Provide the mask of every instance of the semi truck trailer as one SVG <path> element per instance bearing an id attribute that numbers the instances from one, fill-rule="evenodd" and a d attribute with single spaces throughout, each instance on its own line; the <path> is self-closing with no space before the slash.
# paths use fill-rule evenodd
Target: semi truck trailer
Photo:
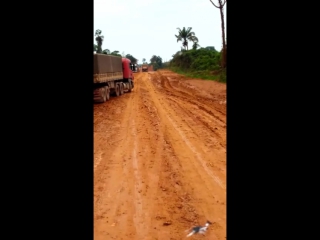
<path id="1" fill-rule="evenodd" d="M 126 92 L 131 92 L 134 87 L 134 76 L 133 74 L 134 66 L 128 58 L 123 58 L 119 56 L 108 55 L 104 54 L 94 54 L 94 72 L 93 77 L 94 85 L 93 83 L 94 97 L 94 102 L 105 102 L 109 100 L 110 96 L 114 96 L 118 97 Z"/>

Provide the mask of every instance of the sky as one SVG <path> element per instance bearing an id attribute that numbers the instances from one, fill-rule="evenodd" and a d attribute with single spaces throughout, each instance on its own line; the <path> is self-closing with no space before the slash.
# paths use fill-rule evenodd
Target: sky
<path id="1" fill-rule="evenodd" d="M 163 62 L 169 61 L 176 52 L 181 50 L 182 42 L 177 42 L 176 36 L 178 32 L 177 28 L 190 27 L 199 40 L 200 47 L 214 46 L 216 50 L 220 51 L 222 47 L 221 18 L 219 9 L 213 6 L 210 0 L 112 0 L 94 0 L 94 26 L 93 41 L 96 43 L 94 35 L 96 30 L 100 29 L 104 38 L 102 49 L 108 49 L 112 52 L 118 50 L 120 54 L 130 54 L 138 60 L 138 64 L 142 64 L 142 59 L 145 58 L 148 63 L 153 55 L 160 56 Z M 225 34 L 227 25 L 226 18 L 227 2 L 224 7 L 225 29 Z M 189 50 L 193 44 L 189 43 Z M 212 1 L 217 4 L 217 0 Z"/>

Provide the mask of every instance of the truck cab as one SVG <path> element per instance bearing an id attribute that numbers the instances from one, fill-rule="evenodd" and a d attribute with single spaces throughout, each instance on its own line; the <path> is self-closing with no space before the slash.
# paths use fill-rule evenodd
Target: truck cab
<path id="1" fill-rule="evenodd" d="M 129 79 L 134 80 L 133 69 L 134 67 L 130 60 L 126 58 L 122 58 L 123 75 L 124 80 L 125 79 Z"/>
<path id="2" fill-rule="evenodd" d="M 142 67 L 142 72 L 148 72 L 148 64 L 143 64 Z"/>
<path id="3" fill-rule="evenodd" d="M 137 64 L 132 64 L 132 71 L 134 72 L 138 72 L 138 68 Z"/>

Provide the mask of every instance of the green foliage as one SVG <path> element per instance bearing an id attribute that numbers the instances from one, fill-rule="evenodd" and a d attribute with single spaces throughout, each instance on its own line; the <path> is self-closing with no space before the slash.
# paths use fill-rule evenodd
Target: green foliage
<path id="1" fill-rule="evenodd" d="M 220 66 L 221 60 L 221 52 L 216 51 L 214 47 L 205 47 L 207 48 L 194 49 L 186 51 L 187 50 L 179 51 L 173 55 L 173 59 L 170 62 L 168 67 L 172 70 L 179 73 L 186 75 L 190 77 L 197 78 L 212 80 L 218 80 L 216 81 L 226 82 L 226 73 L 222 71 Z"/>
<path id="2" fill-rule="evenodd" d="M 118 56 L 122 56 L 122 55 L 118 53 L 120 52 L 116 50 L 116 51 L 111 52 L 110 55 Z"/>
<path id="3" fill-rule="evenodd" d="M 97 48 L 96 52 L 98 53 L 102 53 L 102 45 L 104 38 L 105 37 L 101 35 L 102 31 L 98 29 L 97 29 L 95 33 L 96 38 L 95 39 L 97 43 Z"/>
<path id="4" fill-rule="evenodd" d="M 130 54 L 127 54 L 125 57 L 129 59 L 130 59 L 131 63 L 136 64 L 138 60 Z"/>
<path id="5" fill-rule="evenodd" d="M 187 30 L 184 26 L 183 29 L 177 28 L 178 30 L 178 35 L 175 35 L 176 39 L 177 37 L 177 42 L 182 41 L 182 44 L 184 48 L 188 50 L 188 41 L 197 42 L 198 42 L 198 38 L 196 37 L 194 32 L 190 31 L 193 29 L 190 27 L 187 28 Z"/>
<path id="6" fill-rule="evenodd" d="M 219 56 L 220 54 L 215 55 L 217 56 L 209 56 L 209 54 L 207 55 L 201 55 L 192 61 L 190 68 L 194 70 L 215 70 L 219 69 L 219 65 L 217 64 L 219 61 Z"/>
<path id="7" fill-rule="evenodd" d="M 106 49 L 102 51 L 102 53 L 107 55 L 110 54 L 110 50 L 108 49 Z"/>
<path id="8" fill-rule="evenodd" d="M 162 68 L 169 68 L 170 64 L 170 62 L 165 62 L 162 64 Z"/>
<path id="9" fill-rule="evenodd" d="M 151 59 L 150 58 L 150 63 L 153 67 L 154 71 L 155 71 L 163 67 L 162 58 L 159 56 L 153 55 Z"/>
<path id="10" fill-rule="evenodd" d="M 205 49 L 210 50 L 216 52 L 217 52 L 217 51 L 214 46 L 209 46 L 205 47 Z"/>
<path id="11" fill-rule="evenodd" d="M 199 42 L 194 42 L 192 46 L 192 49 L 195 50 L 199 48 L 201 46 L 197 43 Z"/>
<path id="12" fill-rule="evenodd" d="M 170 65 L 172 67 L 177 67 L 182 69 L 183 70 L 194 71 L 201 70 L 199 71 L 206 70 L 215 70 L 219 69 L 220 55 L 220 53 L 215 51 L 209 50 L 205 48 L 201 48 L 194 50 L 194 49 L 187 51 L 180 51 L 173 55 L 173 59 L 171 60 Z"/>
<path id="13" fill-rule="evenodd" d="M 226 83 L 227 79 L 226 78 L 226 69 L 224 68 L 220 73 L 219 77 L 219 81 L 225 83 Z"/>

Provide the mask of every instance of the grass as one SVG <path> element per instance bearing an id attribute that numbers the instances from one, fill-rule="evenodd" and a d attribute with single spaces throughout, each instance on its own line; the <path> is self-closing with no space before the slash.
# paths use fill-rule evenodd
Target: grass
<path id="1" fill-rule="evenodd" d="M 170 70 L 179 74 L 183 75 L 187 77 L 193 78 L 197 78 L 207 80 L 211 80 L 223 83 L 226 83 L 226 70 L 210 71 L 185 71 L 181 69 L 175 67 L 171 67 Z"/>

